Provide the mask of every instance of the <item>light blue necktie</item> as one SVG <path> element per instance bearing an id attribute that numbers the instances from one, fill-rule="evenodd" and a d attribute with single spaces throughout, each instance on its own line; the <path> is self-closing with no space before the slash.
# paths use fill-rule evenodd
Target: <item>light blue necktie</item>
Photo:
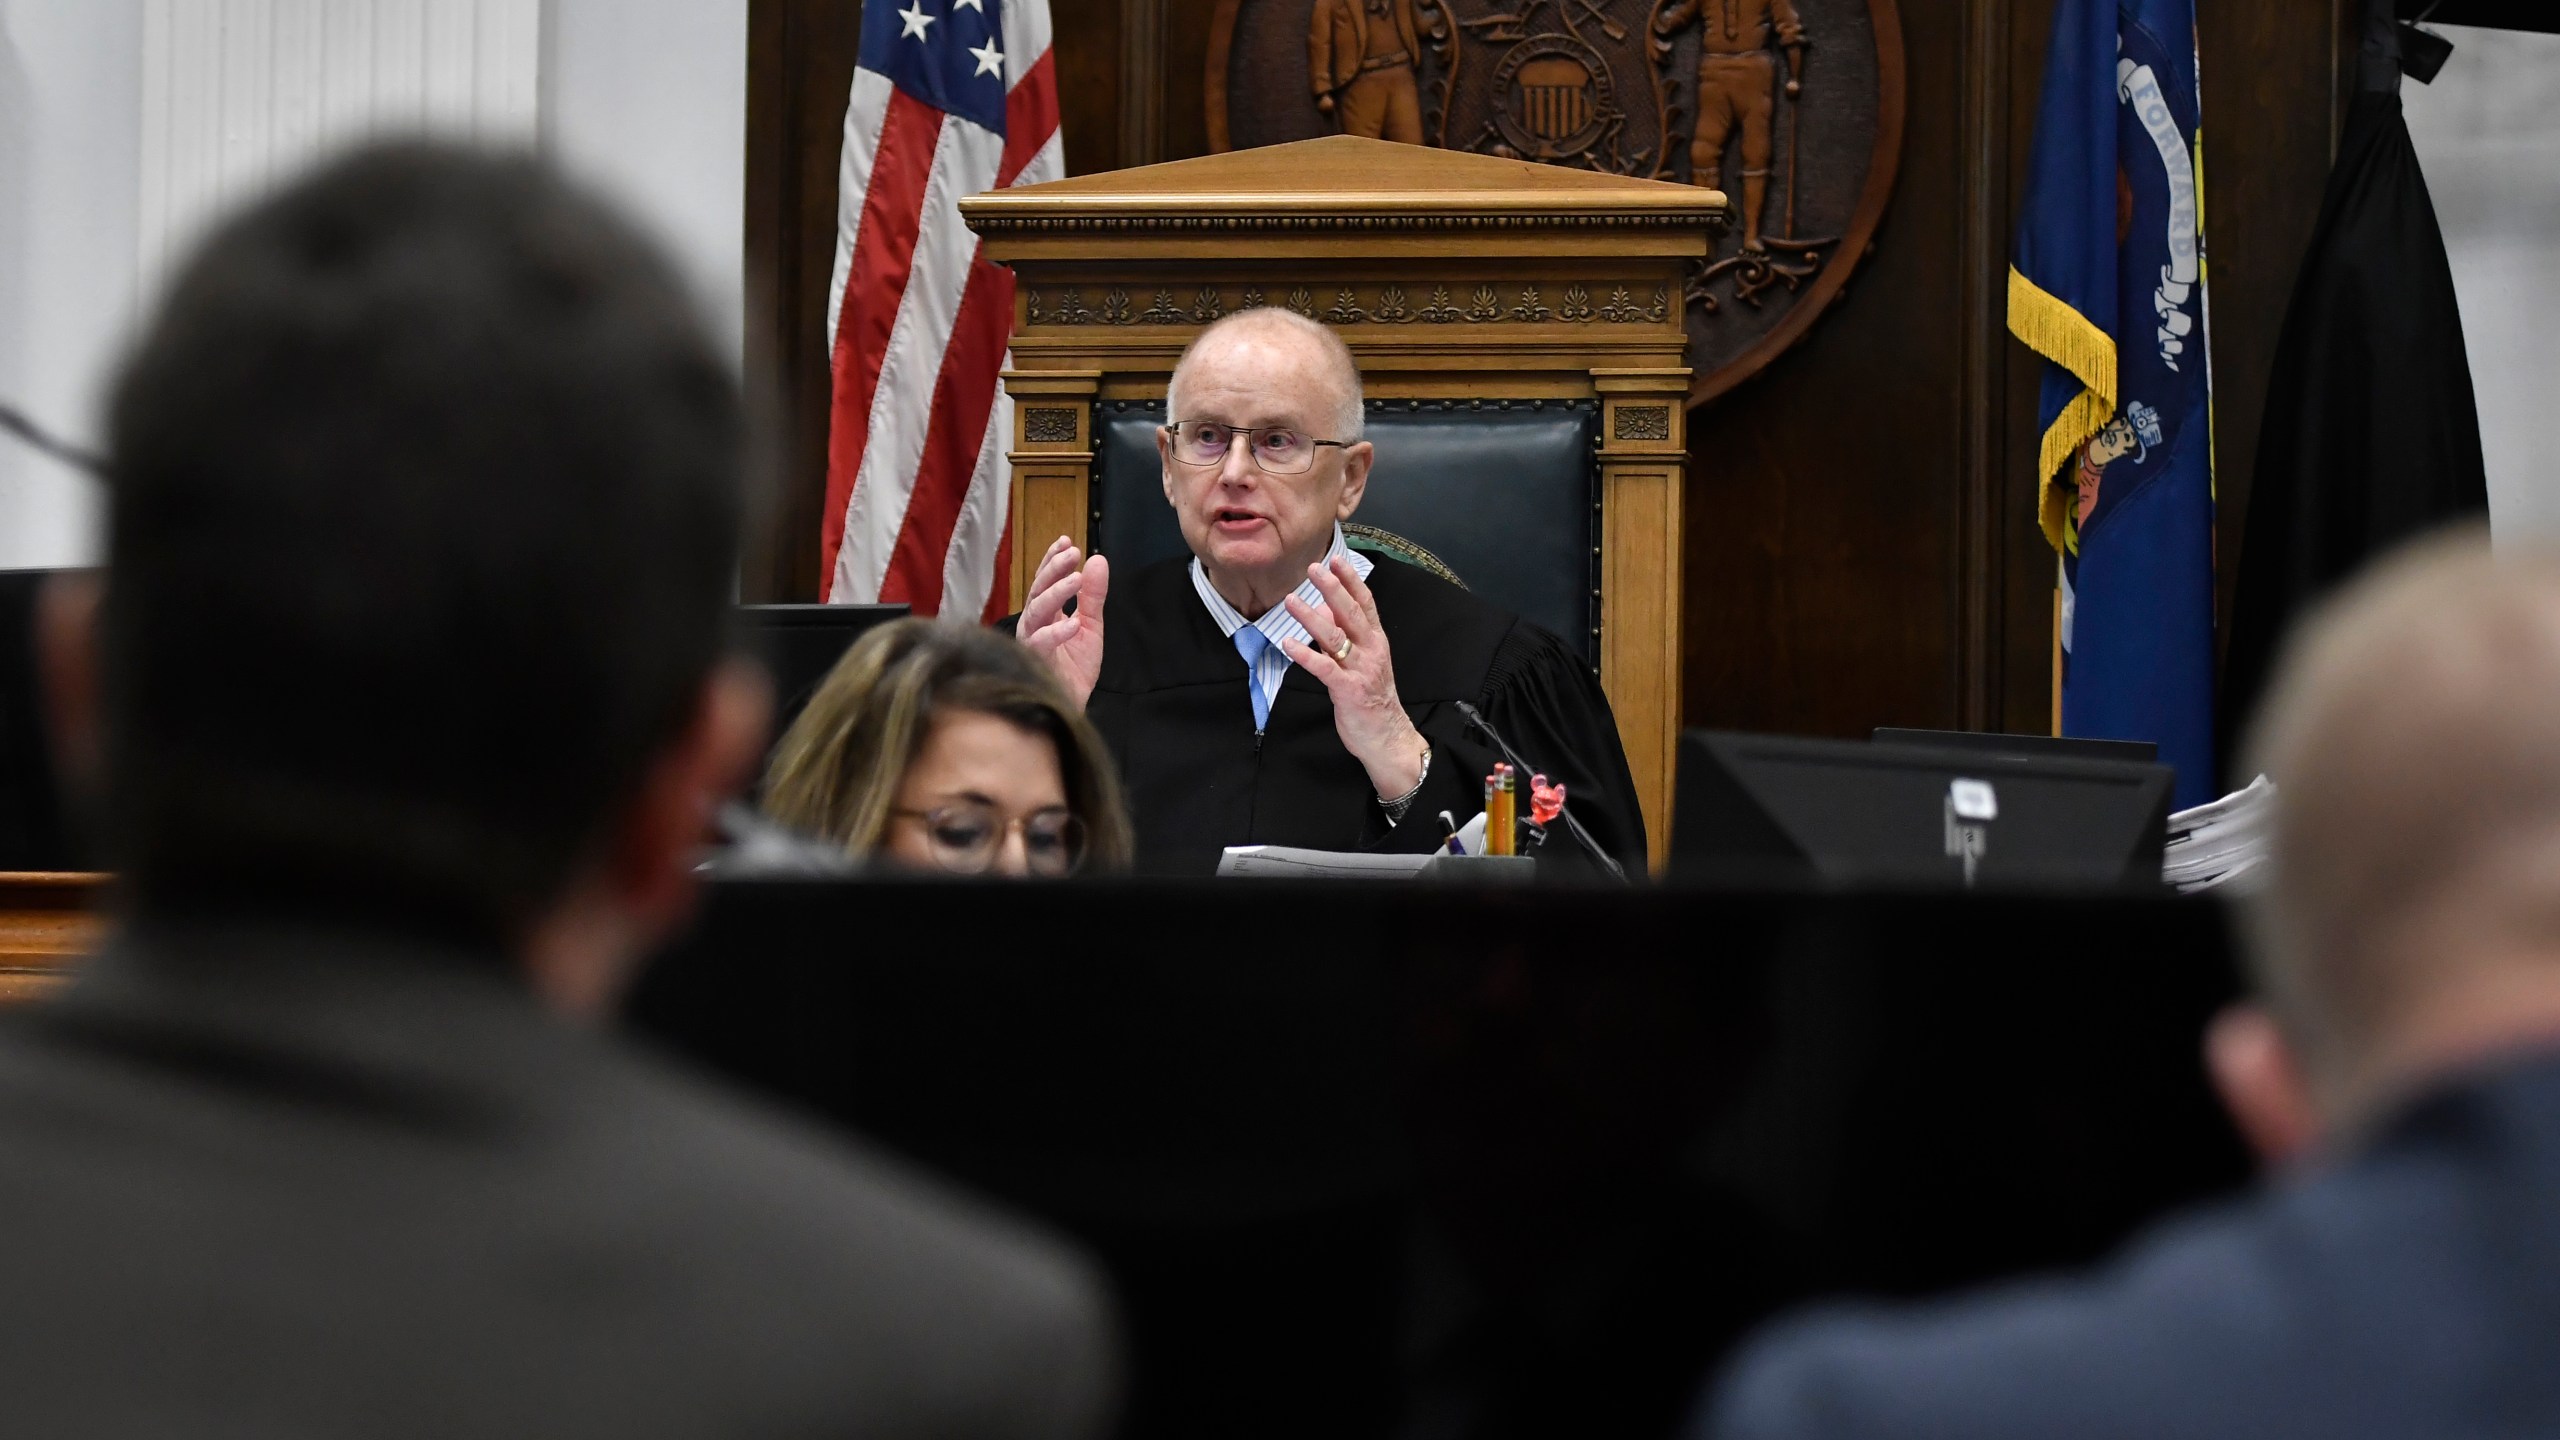
<path id="1" fill-rule="evenodd" d="M 1249 624 L 1237 629 L 1231 638 L 1247 667 L 1249 691 L 1258 735 L 1265 730 L 1271 703 L 1258 679 L 1259 660 L 1271 646 L 1269 638 L 1257 628 Z"/>

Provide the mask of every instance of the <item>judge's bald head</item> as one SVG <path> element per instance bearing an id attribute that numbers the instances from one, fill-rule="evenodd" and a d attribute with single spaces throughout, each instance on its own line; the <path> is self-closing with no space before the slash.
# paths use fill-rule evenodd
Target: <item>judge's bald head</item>
<path id="1" fill-rule="evenodd" d="M 1175 419 L 1184 418 L 1185 383 L 1205 356 L 1222 358 L 1243 347 L 1277 358 L 1277 365 L 1266 361 L 1273 382 L 1307 389 L 1307 399 L 1323 408 L 1330 423 L 1329 438 L 1357 441 L 1363 434 L 1363 388 L 1357 363 L 1347 344 L 1328 325 L 1280 307 L 1259 307 L 1231 314 L 1207 326 L 1181 354 L 1167 386 L 1168 415 Z"/>
<path id="2" fill-rule="evenodd" d="M 2279 785 L 2272 882 L 2253 912 L 2262 981 L 2317 1093 L 2341 1116 L 2427 1075 L 2524 1043 L 2560 1038 L 2560 549 L 2489 549 L 2483 536 L 2467 533 L 2411 547 L 2324 607 L 2291 647 L 2253 735 L 2253 761 Z"/>
<path id="3" fill-rule="evenodd" d="M 1246 616 L 1260 615 L 1305 581 L 1329 551 L 1338 524 L 1358 510 L 1374 453 L 1361 436 L 1362 400 L 1359 372 L 1347 346 L 1330 329 L 1292 311 L 1256 307 L 1209 325 L 1184 352 L 1168 382 L 1168 424 L 1158 432 L 1163 492 L 1209 582 Z"/>

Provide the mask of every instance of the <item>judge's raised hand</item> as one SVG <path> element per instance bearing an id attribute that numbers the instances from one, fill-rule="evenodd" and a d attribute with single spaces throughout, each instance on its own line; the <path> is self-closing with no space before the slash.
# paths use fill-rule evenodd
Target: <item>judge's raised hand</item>
<path id="1" fill-rule="evenodd" d="M 1311 606 L 1293 594 L 1283 600 L 1289 611 L 1314 637 L 1315 645 L 1293 640 L 1284 643 L 1284 654 L 1327 688 L 1334 706 L 1338 734 L 1348 751 L 1363 764 L 1380 799 L 1394 800 L 1411 792 L 1422 780 L 1426 743 L 1401 705 L 1395 685 L 1391 652 L 1371 593 L 1347 558 L 1309 567 L 1309 574 L 1326 602 L 1322 607 Z"/>
<path id="2" fill-rule="evenodd" d="M 1029 597 L 1016 627 L 1020 640 L 1048 663 L 1079 708 L 1086 704 L 1097 681 L 1104 651 L 1104 612 L 1109 580 L 1108 561 L 1100 555 L 1087 558 L 1063 535 L 1046 552 L 1032 582 Z M 1077 604 L 1074 614 L 1065 610 L 1071 600 Z"/>

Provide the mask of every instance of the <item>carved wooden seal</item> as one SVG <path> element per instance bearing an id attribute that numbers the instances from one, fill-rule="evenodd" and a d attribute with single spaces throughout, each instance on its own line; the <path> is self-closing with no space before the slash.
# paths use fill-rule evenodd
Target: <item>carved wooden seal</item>
<path id="1" fill-rule="evenodd" d="M 1737 222 L 1685 287 L 1693 405 L 1735 387 L 1800 339 L 1840 291 L 1867 250 L 1891 193 L 1905 106 L 1902 45 L 1895 0 L 1219 0 L 1212 31 L 1207 122 L 1213 151 L 1306 139 L 1343 130 L 1405 138 L 1407 93 L 1418 94 L 1421 144 L 1715 187 L 1732 197 Z"/>

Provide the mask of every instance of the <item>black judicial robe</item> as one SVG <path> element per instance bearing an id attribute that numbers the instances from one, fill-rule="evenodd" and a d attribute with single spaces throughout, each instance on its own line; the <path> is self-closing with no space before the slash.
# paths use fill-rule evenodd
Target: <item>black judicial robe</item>
<path id="1" fill-rule="evenodd" d="M 1607 698 L 1587 666 L 1556 636 L 1414 566 L 1381 557 L 1368 580 L 1391 650 L 1399 699 L 1434 751 L 1425 785 L 1401 825 L 1390 828 L 1365 771 L 1339 741 L 1330 694 L 1299 665 L 1288 669 L 1261 736 L 1255 734 L 1245 662 L 1200 602 L 1184 558 L 1144 568 L 1112 588 L 1102 669 L 1087 709 L 1120 765 L 1133 814 L 1140 872 L 1210 875 L 1226 846 L 1261 843 L 1330 850 L 1427 851 L 1443 840 L 1442 809 L 1463 823 L 1483 809 L 1483 781 L 1501 755 L 1454 707 L 1471 701 L 1531 765 L 1569 788 L 1570 812 L 1632 873 L 1641 873 L 1646 849 L 1642 817 Z M 1551 830 L 1541 863 L 1580 864 L 1580 851 L 1560 824 Z"/>

